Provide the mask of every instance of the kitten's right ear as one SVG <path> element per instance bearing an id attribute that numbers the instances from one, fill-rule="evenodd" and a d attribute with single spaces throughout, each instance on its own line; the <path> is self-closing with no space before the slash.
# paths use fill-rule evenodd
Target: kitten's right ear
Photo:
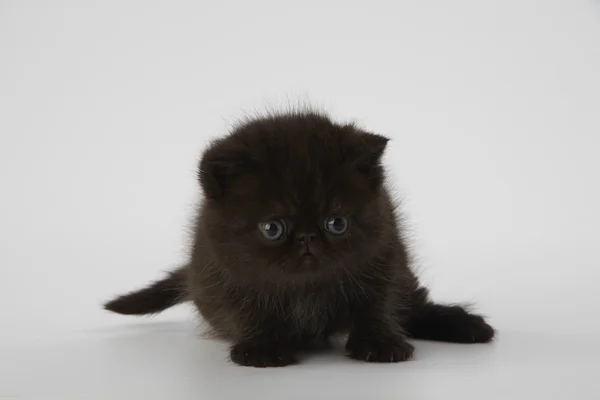
<path id="1" fill-rule="evenodd" d="M 199 165 L 198 177 L 206 198 L 211 199 L 221 198 L 226 195 L 231 185 L 239 178 L 248 171 L 252 163 L 252 159 L 246 150 L 226 143 L 218 141 L 212 144 L 204 153 Z"/>

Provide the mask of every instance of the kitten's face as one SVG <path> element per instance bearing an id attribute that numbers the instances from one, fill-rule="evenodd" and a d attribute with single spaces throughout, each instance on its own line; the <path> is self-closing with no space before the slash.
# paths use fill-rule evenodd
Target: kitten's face
<path id="1" fill-rule="evenodd" d="M 221 140 L 206 152 L 201 164 L 200 178 L 207 198 L 205 206 L 205 228 L 212 247 L 224 268 L 249 280 L 287 281 L 314 280 L 354 271 L 371 259 L 390 229 L 389 213 L 379 191 L 384 176 L 378 162 L 388 140 L 380 136 L 364 133 L 350 126 L 338 126 L 321 117 L 320 116 L 282 117 L 256 121 L 241 127 L 233 135 Z"/>

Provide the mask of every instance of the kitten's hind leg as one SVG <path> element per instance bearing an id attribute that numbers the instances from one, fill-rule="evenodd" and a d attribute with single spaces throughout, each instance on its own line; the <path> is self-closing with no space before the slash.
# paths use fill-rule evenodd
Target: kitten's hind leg
<path id="1" fill-rule="evenodd" d="M 423 288 L 419 288 L 415 293 L 415 297 L 421 300 L 412 306 L 411 310 L 404 323 L 404 327 L 409 336 L 416 339 L 420 339 L 460 343 L 484 343 L 489 342 L 493 339 L 495 332 L 493 328 L 479 315 L 468 312 L 465 308 L 456 305 L 452 306 L 433 303 L 427 299 L 427 291 Z"/>

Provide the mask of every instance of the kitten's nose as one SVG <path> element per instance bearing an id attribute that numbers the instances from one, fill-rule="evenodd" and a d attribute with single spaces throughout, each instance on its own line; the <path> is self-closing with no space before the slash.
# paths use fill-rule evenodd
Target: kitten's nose
<path id="1" fill-rule="evenodd" d="M 296 238 L 300 243 L 304 244 L 308 244 L 312 243 L 315 239 L 317 235 L 313 232 L 299 232 L 296 234 Z"/>

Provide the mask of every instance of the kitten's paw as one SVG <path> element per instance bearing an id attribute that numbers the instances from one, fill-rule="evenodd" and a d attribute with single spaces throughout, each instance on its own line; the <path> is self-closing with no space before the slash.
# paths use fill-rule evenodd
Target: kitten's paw
<path id="1" fill-rule="evenodd" d="M 351 358 L 369 362 L 375 362 L 388 363 L 405 361 L 411 359 L 414 353 L 414 347 L 402 337 L 391 337 L 379 338 L 372 336 L 351 334 L 346 345 L 346 350 Z"/>
<path id="2" fill-rule="evenodd" d="M 494 330 L 481 316 L 467 313 L 467 315 L 464 319 L 462 325 L 457 326 L 455 334 L 456 341 L 467 343 L 486 343 L 491 341 L 495 334 Z"/>
<path id="3" fill-rule="evenodd" d="M 238 343 L 231 348 L 230 353 L 230 357 L 232 361 L 239 365 L 257 367 L 279 367 L 294 364 L 296 361 L 292 351 L 286 348 L 274 344 L 269 346 L 269 345 L 250 343 Z"/>
<path id="4" fill-rule="evenodd" d="M 495 334 L 494 329 L 481 316 L 467 312 L 464 308 L 457 306 L 448 306 L 436 304 L 426 304 L 413 310 L 407 321 L 406 328 L 410 336 L 419 339 L 434 340 L 459 343 L 486 343 L 491 341 Z"/>

